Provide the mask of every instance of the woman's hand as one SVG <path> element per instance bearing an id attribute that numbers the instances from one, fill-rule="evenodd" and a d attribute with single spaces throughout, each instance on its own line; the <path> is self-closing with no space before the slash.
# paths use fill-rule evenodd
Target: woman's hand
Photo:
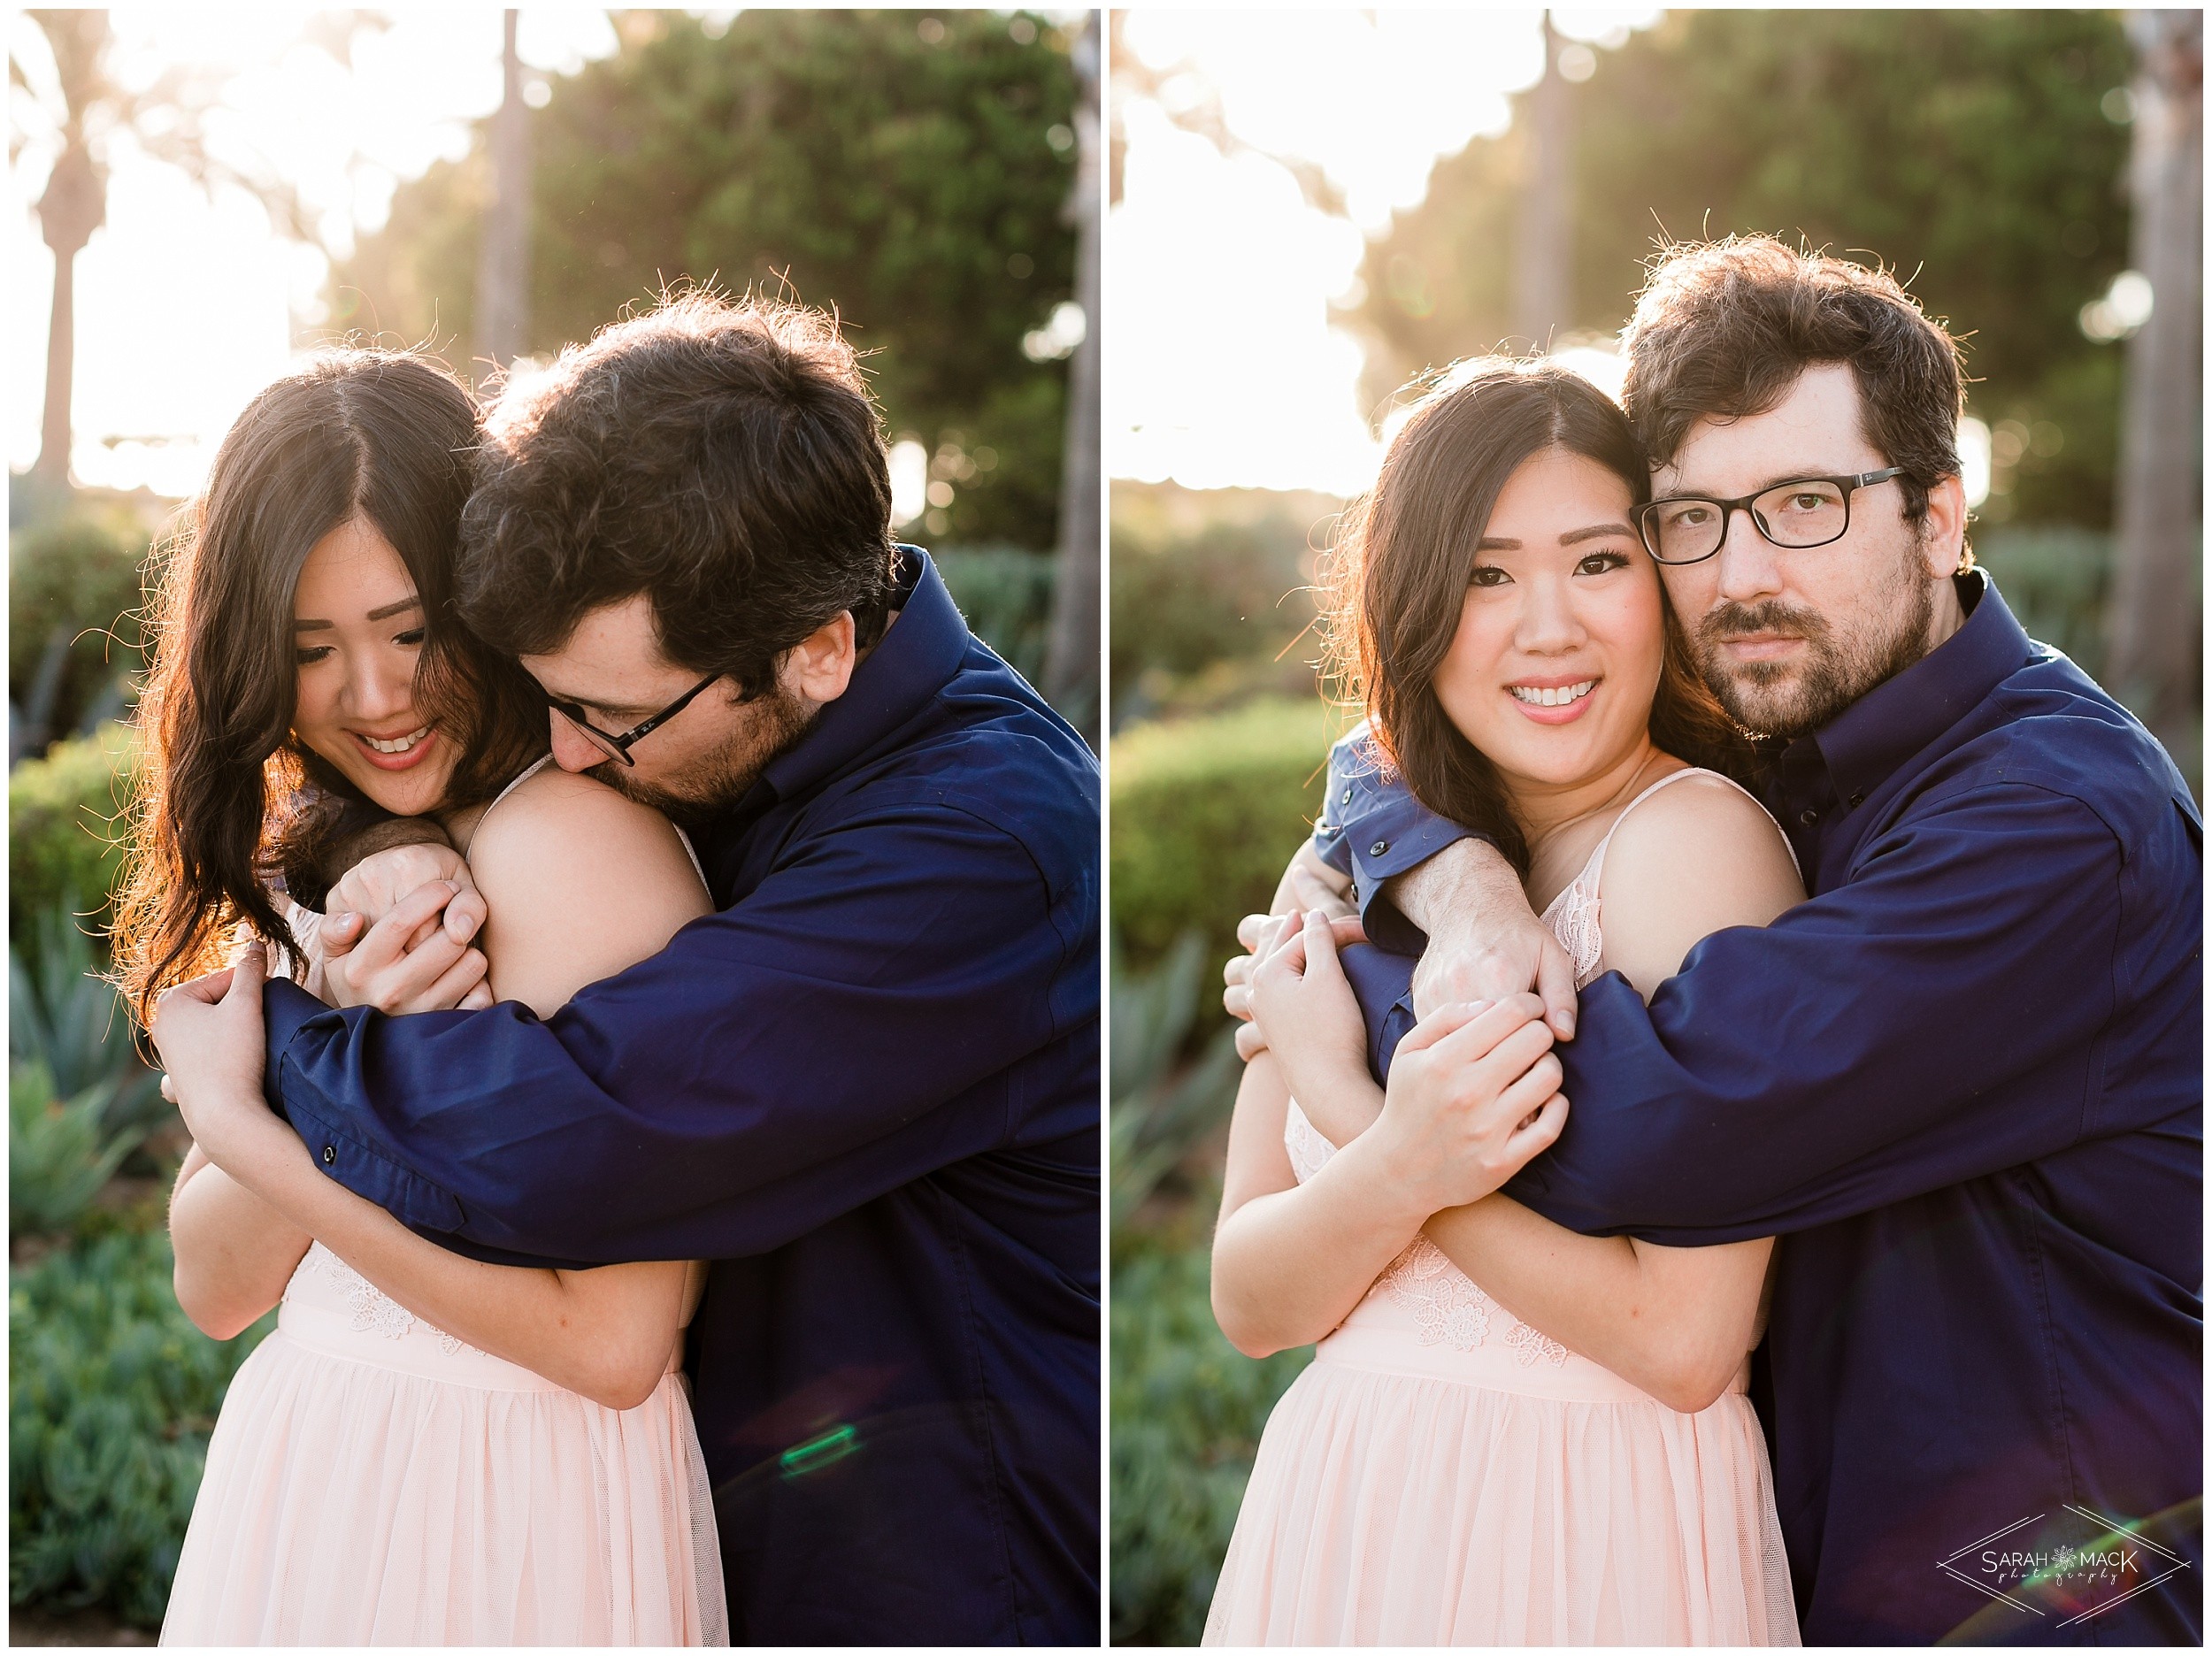
<path id="1" fill-rule="evenodd" d="M 333 1003 L 342 1007 L 369 1005 L 388 1015 L 459 1008 L 476 1009 L 494 1004 L 484 953 L 472 945 L 486 908 L 472 885 L 465 889 L 455 881 L 438 878 L 415 889 L 398 901 L 365 932 L 332 935 L 337 915 L 323 926 L 326 981 Z"/>
<path id="2" fill-rule="evenodd" d="M 161 997 L 151 1033 L 166 1070 L 163 1090 L 178 1106 L 193 1137 L 209 1160 L 228 1170 L 269 1143 L 271 1131 L 288 1139 L 294 1137 L 268 1109 L 261 1093 L 265 1065 L 265 1032 L 261 998 L 267 954 L 264 944 L 250 943 L 234 965 L 177 986 Z"/>
<path id="3" fill-rule="evenodd" d="M 1248 993 L 1248 1008 L 1261 1041 L 1274 1054 L 1294 1097 L 1310 1098 L 1352 1077 L 1363 1082 L 1368 1077 L 1366 1031 L 1356 998 L 1339 961 L 1331 916 L 1320 909 L 1296 911 L 1267 924 L 1257 941 Z"/>
<path id="4" fill-rule="evenodd" d="M 386 847 L 354 864 L 331 889 L 325 906 L 333 917 L 346 912 L 358 916 L 364 926 L 373 926 L 411 894 L 436 881 L 450 882 L 457 889 L 443 911 L 442 923 L 457 939 L 465 942 L 480 928 L 487 912 L 465 860 L 449 844 L 419 842 Z M 412 941 L 421 942 L 434 927 L 423 927 Z"/>
<path id="5" fill-rule="evenodd" d="M 1449 1005 L 1419 1022 L 1397 1047 L 1389 1074 L 1382 1114 L 1368 1135 L 1431 1214 L 1473 1202 L 1495 1192 L 1528 1162 L 1555 1141 L 1564 1123 L 1569 1103 L 1557 1091 L 1563 1076 L 1541 1002 L 1533 994 L 1517 994 L 1498 1003 Z"/>

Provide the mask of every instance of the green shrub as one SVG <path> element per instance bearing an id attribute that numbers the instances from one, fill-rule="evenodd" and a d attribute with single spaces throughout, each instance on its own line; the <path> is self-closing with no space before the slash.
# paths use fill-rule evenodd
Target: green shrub
<path id="1" fill-rule="evenodd" d="M 1134 961 L 1156 961 L 1185 931 L 1195 931 L 1216 962 L 1235 949 L 1235 924 L 1242 915 L 1266 909 L 1286 864 L 1318 813 L 1330 740 L 1342 728 L 1342 717 L 1320 701 L 1270 698 L 1213 717 L 1137 725 L 1112 742 L 1110 860 L 1114 924 Z"/>
<path id="2" fill-rule="evenodd" d="M 2104 615 L 2112 558 L 2112 538 L 2108 533 L 2064 526 L 1978 529 L 1972 536 L 1977 558 L 1997 581 L 2008 604 L 2031 637 L 2062 651 L 2093 678 L 2100 678 L 2105 656 Z"/>
<path id="3" fill-rule="evenodd" d="M 1157 1191 L 1205 1136 L 1226 1119 L 1233 1104 L 1243 1067 L 1235 1052 L 1233 1025 L 1222 1024 L 1199 1059 L 1185 1066 L 1178 1061 L 1219 963 L 1207 956 L 1200 936 L 1187 932 L 1156 970 L 1146 974 L 1125 971 L 1117 940 L 1110 958 L 1111 1025 L 1110 1157 L 1111 1226 L 1118 1238 L 1130 1216 Z"/>
<path id="4" fill-rule="evenodd" d="M 1110 1418 L 1111 1639 L 1118 1644 L 1196 1645 L 1267 1414 L 1311 1356 L 1310 1346 L 1254 1361 L 1233 1350 L 1214 1322 L 1209 1298 L 1210 1260 L 1202 1239 L 1171 1235 L 1139 1242 L 1116 1261 L 1112 1277 Z"/>
<path id="5" fill-rule="evenodd" d="M 124 1160 L 146 1137 L 143 1128 L 112 1129 L 105 1119 L 112 1089 L 99 1085 L 70 1096 L 58 1096 L 52 1077 L 42 1063 L 10 1063 L 10 1235 L 61 1235 L 72 1229 Z"/>
<path id="6" fill-rule="evenodd" d="M 38 917 L 67 902 L 96 932 L 109 920 L 108 901 L 121 871 L 120 834 L 135 768 L 136 736 L 128 727 L 111 723 L 92 734 L 55 745 L 43 757 L 18 763 L 9 778 L 10 939 L 20 946 Z"/>
<path id="7" fill-rule="evenodd" d="M 113 717 L 122 710 L 122 678 L 143 666 L 138 612 L 143 602 L 141 571 L 150 541 L 143 524 L 128 509 L 78 504 L 59 516 L 27 525 L 11 535 L 9 695 L 22 725 L 17 735 L 24 753 L 40 751 L 50 739 L 80 731 L 89 718 Z"/>
<path id="8" fill-rule="evenodd" d="M 111 1131 L 152 1127 L 174 1120 L 173 1108 L 159 1097 L 159 1077 L 141 1061 L 133 1039 L 133 1025 L 113 985 L 102 976 L 95 946 L 65 904 L 32 919 L 28 950 L 9 949 L 9 1049 L 11 1060 L 42 1068 L 57 1093 L 69 1097 L 96 1090 L 103 1098 L 102 1118 Z"/>
<path id="9" fill-rule="evenodd" d="M 1302 665 L 1317 654 L 1317 644 L 1297 643 L 1317 613 L 1311 592 L 1317 546 L 1324 543 L 1342 502 L 1327 495 L 1252 489 L 1194 490 L 1118 479 L 1112 488 L 1110 598 L 1113 618 L 1110 683 L 1116 726 L 1151 715 L 1177 699 L 1177 683 L 1230 662 L 1249 664 L 1238 677 L 1266 684 L 1277 677 L 1266 669 L 1282 656 L 1287 678 L 1310 684 L 1310 671 Z"/>
<path id="10" fill-rule="evenodd" d="M 1056 564 L 1052 555 L 1008 547 L 948 548 L 932 554 L 949 592 L 972 632 L 1033 686 L 1041 676 L 1055 584 Z"/>
<path id="11" fill-rule="evenodd" d="M 218 1344 L 193 1328 L 175 1302 L 172 1284 L 173 1259 L 165 1232 L 126 1230 L 55 1252 L 29 1268 L 12 1270 L 10 1300 L 11 1603 L 64 1609 L 102 1604 L 123 1619 L 150 1627 L 159 1624 L 203 1468 L 209 1434 L 231 1377 L 274 1320 L 271 1315 L 237 1340 Z"/>

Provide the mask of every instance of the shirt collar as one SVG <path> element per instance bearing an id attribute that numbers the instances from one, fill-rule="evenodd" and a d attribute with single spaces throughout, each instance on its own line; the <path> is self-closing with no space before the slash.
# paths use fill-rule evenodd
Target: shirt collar
<path id="1" fill-rule="evenodd" d="M 1954 579 L 1966 619 L 1955 633 L 1922 660 L 1874 687 L 1809 738 L 1825 765 L 1839 798 L 1856 804 L 1979 703 L 2001 682 L 2030 660 L 2035 648 L 1984 570 L 1972 569 Z"/>
<path id="2" fill-rule="evenodd" d="M 764 787 L 782 799 L 806 791 L 860 757 L 930 702 L 955 675 L 968 648 L 972 634 L 927 553 L 917 547 L 901 544 L 891 604 L 898 617 L 852 675 L 844 694 L 825 706 L 800 742 L 769 763 L 756 786 L 755 801 Z"/>

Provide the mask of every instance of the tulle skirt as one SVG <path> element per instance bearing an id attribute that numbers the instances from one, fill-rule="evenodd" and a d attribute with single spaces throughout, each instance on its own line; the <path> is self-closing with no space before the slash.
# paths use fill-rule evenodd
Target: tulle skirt
<path id="1" fill-rule="evenodd" d="M 1763 1438 L 1739 1376 L 1734 1389 L 1698 1414 L 1677 1414 L 1586 1360 L 1535 1363 L 1494 1342 L 1466 1352 L 1425 1347 L 1371 1301 L 1329 1340 L 1279 1403 L 1267 1425 L 1208 1621 L 1207 1644 L 1797 1644 L 1800 1641 Z"/>
<path id="2" fill-rule="evenodd" d="M 279 1327 L 237 1372 L 217 1423 L 162 1631 L 164 1644 L 726 1645 L 726 1609 L 706 1476 L 681 1375 L 671 1372 L 644 1405 L 616 1412 L 418 1323 L 331 1259 L 319 1277 L 312 1253 L 288 1296 Z"/>

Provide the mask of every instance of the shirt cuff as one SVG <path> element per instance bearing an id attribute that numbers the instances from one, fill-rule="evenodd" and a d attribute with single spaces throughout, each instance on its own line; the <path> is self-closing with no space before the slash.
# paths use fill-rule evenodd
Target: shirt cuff
<path id="1" fill-rule="evenodd" d="M 1315 830 L 1315 848 L 1326 864 L 1353 878 L 1353 896 L 1371 939 L 1387 949 L 1416 956 L 1426 947 L 1426 935 L 1379 893 L 1388 878 L 1409 870 L 1461 839 L 1492 840 L 1424 807 L 1377 748 L 1364 722 L 1333 747 L 1324 810 Z"/>
<path id="2" fill-rule="evenodd" d="M 266 1035 L 265 1095 L 268 1103 L 298 1134 L 323 1173 L 422 1233 L 450 1233 L 465 1223 L 465 1211 L 455 1197 L 373 1148 L 347 1126 L 343 1108 L 303 1078 L 302 1054 L 294 1052 L 295 1040 L 304 1033 L 311 1054 L 319 1039 L 345 1040 L 347 1014 L 326 1006 L 289 981 L 273 980 L 265 987 L 264 1011 Z"/>
<path id="3" fill-rule="evenodd" d="M 265 1098 L 272 1111 L 288 1122 L 291 1118 L 282 1090 L 283 1059 L 296 1034 L 319 1018 L 329 1018 L 334 1031 L 342 1022 L 339 1013 L 287 978 L 272 978 L 264 987 L 264 1012 L 265 1036 Z"/>

